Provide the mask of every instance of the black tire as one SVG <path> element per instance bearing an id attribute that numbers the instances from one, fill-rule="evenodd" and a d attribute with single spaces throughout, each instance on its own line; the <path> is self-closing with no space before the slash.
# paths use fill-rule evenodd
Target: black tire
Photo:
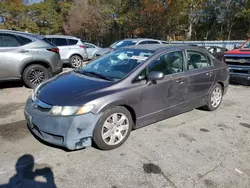
<path id="1" fill-rule="evenodd" d="M 74 55 L 70 57 L 70 67 L 75 68 L 73 69 L 81 68 L 83 64 L 83 60 L 82 57 L 81 57 L 78 55 Z"/>
<path id="2" fill-rule="evenodd" d="M 43 82 L 49 79 L 50 78 L 50 74 L 48 69 L 45 67 L 41 65 L 37 64 L 33 64 L 33 65 L 28 66 L 23 72 L 22 78 L 26 86 L 33 89 L 38 85 Z M 34 73 L 35 72 L 39 73 L 41 74 L 41 78 L 40 76 L 39 80 L 33 81 L 32 80 Z"/>
<path id="3" fill-rule="evenodd" d="M 126 141 L 130 134 L 133 126 L 133 122 L 132 117 L 130 113 L 126 108 L 119 106 L 118 106 L 104 112 L 104 113 L 100 118 L 97 123 L 94 129 L 93 136 L 93 140 L 94 142 L 97 146 L 98 147 L 103 150 L 111 150 L 119 147 Z M 119 113 L 123 114 L 127 117 L 128 123 L 128 129 L 126 134 L 122 140 L 118 143 L 114 145 L 110 145 L 106 143 L 102 137 L 102 134 L 103 128 L 105 121 L 113 114 L 117 114 L 115 113 L 119 114 Z"/>
<path id="4" fill-rule="evenodd" d="M 209 94 L 207 99 L 207 103 L 205 107 L 204 105 L 204 109 L 208 110 L 209 111 L 213 111 L 217 109 L 220 105 L 222 101 L 223 97 L 223 89 L 221 85 L 217 83 L 212 87 L 210 94 L 209 92 Z M 212 105 L 212 101 L 213 93 L 216 89 L 219 89 L 221 92 L 221 99 L 219 103 L 215 106 Z"/>

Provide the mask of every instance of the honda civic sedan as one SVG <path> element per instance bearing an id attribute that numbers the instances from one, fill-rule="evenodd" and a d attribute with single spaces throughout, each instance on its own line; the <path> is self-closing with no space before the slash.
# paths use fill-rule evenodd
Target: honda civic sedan
<path id="1" fill-rule="evenodd" d="M 216 110 L 220 106 L 223 96 L 227 91 L 229 83 L 229 73 L 228 66 L 223 62 L 217 60 L 206 51 L 194 46 L 167 45 L 157 44 L 155 45 L 141 45 L 123 48 L 115 50 L 91 62 L 83 68 L 61 74 L 38 86 L 27 100 L 25 108 L 25 116 L 27 121 L 28 127 L 35 136 L 46 142 L 73 150 L 84 148 L 91 145 L 93 141 L 100 149 L 109 150 L 119 147 L 126 141 L 130 134 L 131 130 L 136 129 L 191 110 L 197 108 L 202 107 L 210 111 Z"/>

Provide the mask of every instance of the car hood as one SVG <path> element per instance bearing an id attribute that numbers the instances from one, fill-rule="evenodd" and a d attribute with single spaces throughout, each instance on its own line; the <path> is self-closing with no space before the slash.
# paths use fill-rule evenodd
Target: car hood
<path id="1" fill-rule="evenodd" d="M 233 50 L 232 50 L 225 52 L 225 55 L 239 55 L 250 54 L 250 49 L 235 49 Z"/>
<path id="2" fill-rule="evenodd" d="M 111 48 L 104 48 L 99 50 L 95 53 L 100 56 L 101 56 L 114 50 Z"/>
<path id="3" fill-rule="evenodd" d="M 36 95 L 38 99 L 46 103 L 54 106 L 56 105 L 60 106 L 64 106 L 70 104 L 70 100 L 71 101 L 80 96 L 84 96 L 84 94 L 88 94 L 92 91 L 95 91 L 112 85 L 115 83 L 103 80 L 102 80 L 95 78 L 82 75 L 73 71 L 66 73 L 64 73 L 55 77 L 49 81 L 43 84 L 38 88 L 37 93 Z"/>

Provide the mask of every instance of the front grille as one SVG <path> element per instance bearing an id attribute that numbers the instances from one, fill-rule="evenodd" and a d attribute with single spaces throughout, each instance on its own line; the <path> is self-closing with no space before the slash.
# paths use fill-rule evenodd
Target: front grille
<path id="1" fill-rule="evenodd" d="M 244 74 L 250 74 L 250 72 L 247 70 L 231 70 L 230 72 Z"/>
<path id="2" fill-rule="evenodd" d="M 35 108 L 43 112 L 47 112 L 51 110 L 53 106 L 49 105 L 50 104 L 45 103 L 37 98 L 36 99 L 34 102 L 34 108 Z"/>
<path id="3" fill-rule="evenodd" d="M 37 104 L 37 109 L 43 112 L 48 112 L 52 109 L 46 108 L 44 108 L 38 105 Z"/>
<path id="4" fill-rule="evenodd" d="M 250 62 L 244 63 L 235 62 L 231 62 L 226 60 L 226 63 L 229 65 L 244 66 L 250 66 Z"/>
<path id="5" fill-rule="evenodd" d="M 225 58 L 225 62 L 229 65 L 234 65 L 239 66 L 237 65 L 242 66 L 250 66 L 250 57 L 238 57 L 230 56 L 226 56 Z"/>

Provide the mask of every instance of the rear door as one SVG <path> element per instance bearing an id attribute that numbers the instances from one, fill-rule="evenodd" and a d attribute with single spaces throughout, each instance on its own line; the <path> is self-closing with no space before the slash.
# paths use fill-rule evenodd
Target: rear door
<path id="1" fill-rule="evenodd" d="M 205 102 L 206 97 L 209 92 L 210 89 L 213 84 L 215 77 L 214 67 L 212 61 L 207 54 L 197 50 L 198 51 L 191 49 L 193 50 L 186 50 L 187 63 L 188 83 L 188 97 L 189 105 L 190 105 L 195 108 L 201 106 L 200 104 L 204 102 Z"/>

